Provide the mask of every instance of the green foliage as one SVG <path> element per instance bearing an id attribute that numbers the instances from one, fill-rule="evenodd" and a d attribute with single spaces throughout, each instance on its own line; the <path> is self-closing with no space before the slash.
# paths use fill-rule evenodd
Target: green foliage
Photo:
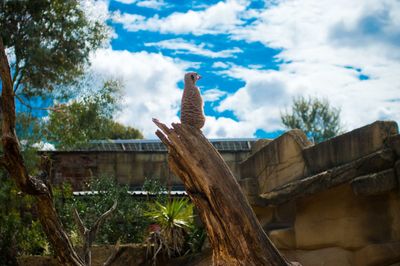
<path id="1" fill-rule="evenodd" d="M 110 120 L 106 121 L 106 123 L 108 122 L 107 128 L 109 129 L 102 139 L 142 139 L 143 137 L 142 133 L 138 130 L 134 128 L 127 126 L 125 126 L 117 122 Z"/>
<path id="2" fill-rule="evenodd" d="M 289 129 L 295 129 L 295 128 L 303 130 L 306 134 L 309 137 L 316 143 L 318 143 L 338 135 L 342 132 L 342 126 L 340 120 L 340 109 L 335 108 L 330 106 L 328 100 L 322 100 L 310 97 L 307 99 L 303 97 L 294 98 L 291 112 L 286 112 L 281 114 L 282 123 Z"/>
<path id="3" fill-rule="evenodd" d="M 185 241 L 189 231 L 193 223 L 193 206 L 186 197 L 181 199 L 173 199 L 168 201 L 164 204 L 156 201 L 155 203 L 149 205 L 149 210 L 144 214 L 157 224 L 157 226 L 153 226 L 148 241 L 149 246 L 152 250 L 154 260 L 160 251 L 161 251 L 169 257 L 176 255 L 182 255 L 183 251 L 184 251 Z"/>
<path id="4" fill-rule="evenodd" d="M 10 48 L 13 55 L 12 65 L 14 89 L 26 97 L 45 94 L 56 89 L 65 89 L 66 87 L 60 85 L 70 85 L 83 73 L 85 68 L 89 63 L 89 53 L 101 46 L 104 40 L 108 38 L 109 31 L 106 25 L 86 17 L 78 0 L 37 0 L 33 1 L 4 1 L 0 3 L 0 22 L 1 34 L 6 48 Z M 24 90 L 19 92 L 20 87 Z"/>
<path id="5" fill-rule="evenodd" d="M 91 180 L 88 186 L 88 191 L 91 191 L 91 195 L 73 197 L 72 193 L 71 186 L 65 185 L 53 191 L 56 201 L 56 208 L 63 222 L 71 236 L 75 234 L 77 229 L 72 216 L 72 212 L 75 207 L 78 211 L 80 216 L 87 227 L 91 227 L 100 215 L 109 209 L 113 204 L 114 200 L 118 200 L 118 205 L 116 210 L 106 221 L 100 229 L 96 239 L 96 244 L 114 244 L 119 239 L 124 243 L 139 243 L 143 241 L 144 233 L 150 221 L 144 215 L 145 203 L 134 199 L 128 192 L 128 187 L 118 184 L 115 179 L 108 177 L 102 177 L 100 178 Z"/>
<path id="6" fill-rule="evenodd" d="M 17 255 L 25 254 L 42 255 L 48 253 L 49 244 L 40 223 L 34 215 L 32 215 L 32 206 L 34 201 L 32 197 L 21 194 L 16 187 L 13 181 L 3 175 L 0 179 L 1 180 L 0 193 L 0 265 L 16 265 L 16 259 Z"/>
<path id="7" fill-rule="evenodd" d="M 198 227 L 194 225 L 192 226 L 191 226 L 186 239 L 186 244 L 188 247 L 189 251 L 193 254 L 201 252 L 202 248 L 207 236 L 205 229 L 202 227 Z"/>
<path id="8" fill-rule="evenodd" d="M 22 227 L 22 234 L 24 237 L 20 239 L 19 245 L 20 245 L 22 250 L 22 254 L 29 255 L 31 254 L 36 255 L 49 255 L 50 251 L 50 245 L 43 231 L 41 223 L 37 220 L 33 220 L 29 227 Z"/>
<path id="9" fill-rule="evenodd" d="M 176 227 L 179 228 L 188 228 L 191 224 L 193 220 L 193 206 L 186 197 L 179 199 L 173 199 L 164 204 L 157 202 L 154 204 L 149 205 L 149 211 L 146 212 L 146 216 L 150 217 L 161 226 L 168 229 Z"/>
<path id="10" fill-rule="evenodd" d="M 47 140 L 55 143 L 57 148 L 65 149 L 75 147 L 87 143 L 92 140 L 123 138 L 143 138 L 142 134 L 137 130 L 133 128 L 124 126 L 112 120 L 112 117 L 117 108 L 116 104 L 120 85 L 117 81 L 106 81 L 99 92 L 95 93 L 88 92 L 81 100 L 76 100 L 68 104 L 62 105 L 50 113 L 49 119 L 46 124 L 46 130 Z"/>
<path id="11" fill-rule="evenodd" d="M 142 190 L 147 192 L 148 193 L 147 198 L 148 201 L 150 201 L 150 196 L 155 196 L 155 200 L 164 204 L 167 200 L 168 195 L 166 194 L 166 190 L 165 186 L 163 186 L 158 178 L 145 178 L 142 188 Z"/>

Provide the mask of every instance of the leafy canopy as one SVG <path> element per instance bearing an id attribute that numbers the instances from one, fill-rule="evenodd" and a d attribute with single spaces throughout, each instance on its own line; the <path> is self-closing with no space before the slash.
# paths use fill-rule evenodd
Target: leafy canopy
<path id="1" fill-rule="evenodd" d="M 342 132 L 342 127 L 340 119 L 340 110 L 331 106 L 327 100 L 321 100 L 317 98 L 310 98 L 299 97 L 293 99 L 292 109 L 291 112 L 286 111 L 281 114 L 281 120 L 287 129 L 295 129 L 295 128 L 303 130 L 314 142 L 318 143 L 338 135 Z"/>
<path id="2" fill-rule="evenodd" d="M 33 1 L 1 1 L 0 6 L 0 33 L 6 47 L 11 53 L 11 67 L 13 74 L 14 91 L 25 97 L 38 96 L 73 83 L 84 71 L 89 62 L 89 52 L 99 48 L 108 35 L 108 28 L 104 23 L 88 19 L 77 0 L 35 0 Z"/>
<path id="3" fill-rule="evenodd" d="M 57 148 L 71 148 L 87 143 L 92 140 L 115 139 L 132 139 L 143 138 L 141 132 L 136 129 L 122 125 L 112 120 L 114 114 L 117 110 L 117 101 L 119 88 L 120 84 L 116 81 L 106 81 L 103 86 L 98 92 L 94 93 L 89 92 L 79 100 L 75 100 L 68 104 L 60 105 L 50 112 L 49 119 L 46 124 L 46 135 L 47 140 L 55 143 Z"/>

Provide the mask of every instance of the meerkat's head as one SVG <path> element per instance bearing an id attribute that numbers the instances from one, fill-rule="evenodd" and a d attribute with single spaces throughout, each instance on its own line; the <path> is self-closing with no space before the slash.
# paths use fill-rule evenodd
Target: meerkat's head
<path id="1" fill-rule="evenodd" d="M 198 73 L 194 72 L 190 72 L 185 74 L 184 80 L 186 84 L 191 84 L 195 85 L 198 79 L 199 80 L 201 77 Z"/>

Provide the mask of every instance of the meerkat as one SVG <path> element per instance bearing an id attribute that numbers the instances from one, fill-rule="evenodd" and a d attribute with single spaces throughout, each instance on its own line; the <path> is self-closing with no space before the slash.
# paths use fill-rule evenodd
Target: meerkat
<path id="1" fill-rule="evenodd" d="M 205 119 L 203 107 L 203 101 L 198 87 L 196 87 L 196 82 L 202 77 L 195 72 L 185 73 L 184 80 L 184 90 L 181 102 L 181 123 L 189 125 L 199 129 L 203 127 L 205 123 Z"/>

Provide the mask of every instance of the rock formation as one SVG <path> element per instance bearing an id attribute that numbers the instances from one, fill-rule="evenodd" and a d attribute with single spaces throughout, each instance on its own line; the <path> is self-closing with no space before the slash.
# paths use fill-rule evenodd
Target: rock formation
<path id="1" fill-rule="evenodd" d="M 293 130 L 266 144 L 253 154 L 241 164 L 241 178 L 239 182 L 252 205 L 260 221 L 274 243 L 289 259 L 298 261 L 304 265 L 353 265 L 357 266 L 390 265 L 400 262 L 400 137 L 396 122 L 379 121 L 315 145 L 308 142 L 302 132 Z"/>

